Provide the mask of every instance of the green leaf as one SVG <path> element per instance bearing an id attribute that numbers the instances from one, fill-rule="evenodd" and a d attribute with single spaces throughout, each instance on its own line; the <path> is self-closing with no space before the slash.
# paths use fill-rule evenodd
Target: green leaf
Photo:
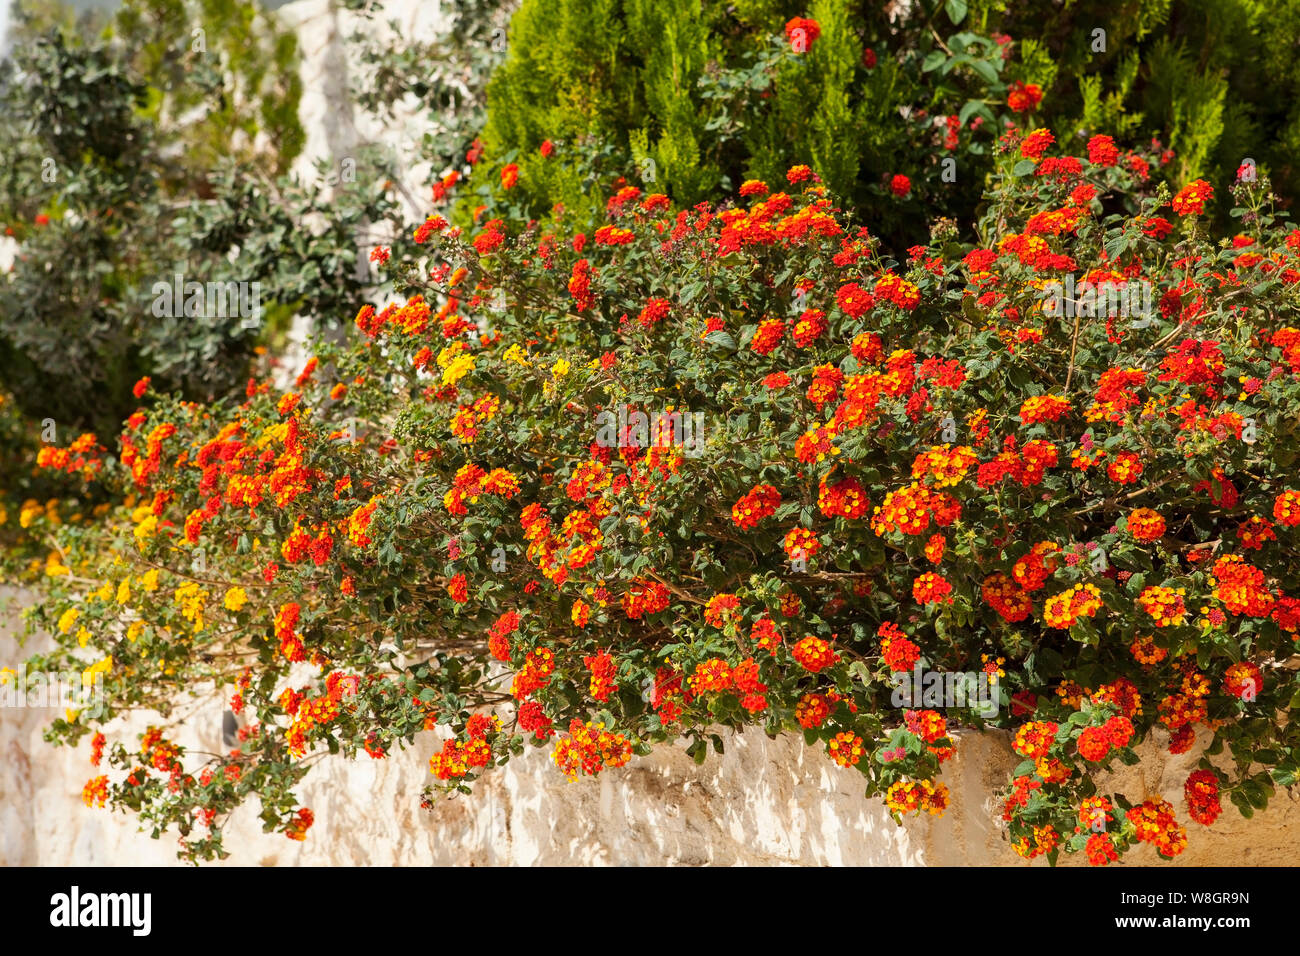
<path id="1" fill-rule="evenodd" d="M 1242 782 L 1242 791 L 1252 807 L 1256 809 L 1266 809 L 1268 802 L 1268 795 L 1264 788 L 1253 779 Z"/>
<path id="2" fill-rule="evenodd" d="M 946 0 L 945 5 L 945 9 L 949 18 L 954 25 L 960 24 L 967 14 L 968 10 L 968 5 L 966 0 Z"/>
<path id="3" fill-rule="evenodd" d="M 984 105 L 981 101 L 975 100 L 970 100 L 964 104 L 958 114 L 959 123 L 962 127 L 966 126 L 971 116 L 982 108 Z"/>
<path id="4" fill-rule="evenodd" d="M 998 82 L 998 76 L 997 71 L 987 60 L 971 60 L 970 67 L 991 85 L 996 85 Z"/>

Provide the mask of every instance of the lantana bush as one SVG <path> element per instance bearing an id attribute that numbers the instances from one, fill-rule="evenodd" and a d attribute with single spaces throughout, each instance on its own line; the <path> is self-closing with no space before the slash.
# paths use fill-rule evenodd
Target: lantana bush
<path id="1" fill-rule="evenodd" d="M 895 261 L 805 165 L 772 182 L 746 181 L 730 201 L 685 207 L 631 185 L 607 190 L 604 222 L 592 230 L 556 213 L 539 221 L 488 220 L 462 231 L 437 215 L 373 255 L 398 291 L 393 300 L 359 304 L 351 336 L 322 341 L 288 389 L 254 378 L 242 402 L 189 404 L 140 384 L 122 435 L 41 450 L 41 466 L 69 473 L 107 504 L 92 519 L 53 525 L 47 508 L 24 509 L 25 526 L 54 544 L 40 571 L 49 595 L 28 617 L 58 643 L 30 667 L 91 669 L 105 680 L 107 710 L 65 714 L 49 735 L 70 745 L 89 737 L 95 769 L 84 800 L 137 812 L 144 826 L 178 833 L 185 859 L 223 857 L 223 822 L 252 797 L 267 828 L 303 840 L 314 818 L 294 788 L 323 754 L 382 760 L 404 747 L 430 756 L 425 803 L 462 791 L 529 747 L 545 748 L 562 776 L 604 775 L 661 747 L 683 746 L 699 762 L 723 747 L 720 727 L 800 734 L 899 818 L 945 812 L 951 800 L 942 776 L 963 728 L 1006 728 L 1021 760 L 1000 796 L 1011 845 L 1026 858 L 1080 852 L 1102 865 L 1142 842 L 1173 858 L 1231 802 L 1247 817 L 1297 778 L 1295 644 L 1300 625 L 1296 400 L 1300 399 L 1300 233 L 1274 215 L 1266 176 L 1217 190 L 1198 180 L 1177 193 L 1147 184 L 1148 162 L 1097 134 L 1080 157 L 1061 151 L 1047 129 L 1009 129 L 999 140 L 978 245 L 959 244 L 950 222 Z M 1148 739 L 1176 753 L 1207 747 L 1179 803 L 1101 786 Z M 175 702 L 215 691 L 241 719 L 239 748 L 219 756 L 188 753 L 172 740 Z M 894 674 L 916 670 L 997 675 L 996 708 L 896 705 Z M 1081 304 L 1084 283 L 1152 306 L 1134 315 Z M 114 717 L 142 707 L 163 715 L 143 736 L 114 733 Z M 1230 203 L 1236 235 L 1207 232 L 1207 209 Z"/>

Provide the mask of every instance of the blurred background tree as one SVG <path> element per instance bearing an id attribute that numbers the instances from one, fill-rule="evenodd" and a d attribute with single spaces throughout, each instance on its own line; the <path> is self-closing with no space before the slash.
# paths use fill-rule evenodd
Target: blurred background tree
<path id="1" fill-rule="evenodd" d="M 1293 158 L 1300 143 L 1300 72 L 1294 56 L 1300 41 L 1300 0 L 1056 0 L 1028 5 L 1001 0 L 922 0 L 884 5 L 860 0 L 742 0 L 724 5 L 688 0 L 524 0 L 511 23 L 508 57 L 489 82 L 485 166 L 461 213 L 512 202 L 538 216 L 557 204 L 592 215 L 602 206 L 591 185 L 619 177 L 686 202 L 730 196 L 749 177 L 775 182 L 790 165 L 807 163 L 898 250 L 924 237 L 923 219 L 944 216 L 969 227 L 981 202 L 990 146 L 1004 119 L 1052 128 L 1065 148 L 1080 154 L 1088 136 L 1105 132 L 1129 148 L 1159 140 L 1169 162 L 1153 172 L 1180 185 L 1198 176 L 1226 185 L 1246 157 L 1268 171 L 1285 204 L 1300 190 Z M 1042 103 L 1028 111 L 1008 110 L 1007 91 L 1017 82 L 1040 88 Z M 509 197 L 495 182 L 502 166 L 518 164 L 519 184 Z M 800 52 L 791 26 L 804 16 L 817 22 Z M 568 147 L 566 162 L 548 161 L 538 150 L 545 140 Z M 908 176 L 913 190 L 903 202 L 887 188 L 897 172 Z"/>
<path id="2" fill-rule="evenodd" d="M 1248 157 L 1268 171 L 1275 190 L 1292 202 L 1300 189 L 1295 160 L 1300 141 L 1300 3 L 1295 0 L 1126 0 L 1120 3 L 1064 2 L 1044 4 L 981 3 L 980 23 L 1007 31 L 1021 43 L 1021 58 L 1046 91 L 1044 117 L 1059 133 L 1110 132 L 1136 140 L 1157 137 L 1175 153 L 1167 174 L 1177 184 L 1201 177 L 1223 181 Z"/>
<path id="3" fill-rule="evenodd" d="M 361 154 L 355 175 L 326 189 L 284 175 L 303 146 L 294 35 L 275 26 L 272 15 L 249 0 L 205 0 L 186 6 L 174 0 L 129 0 L 110 18 L 18 6 L 10 57 L 0 67 L 0 149 L 7 161 L 0 173 L 0 218 L 19 245 L 13 269 L 0 285 L 0 383 L 28 416 L 112 436 L 135 404 L 130 385 L 144 374 L 194 400 L 210 400 L 242 389 L 258 345 L 281 333 L 292 315 L 300 312 L 325 324 L 347 322 L 375 281 L 358 250 L 395 210 L 382 170 Z M 259 283 L 261 315 L 155 315 L 153 286 L 178 274 L 201 283 Z"/>

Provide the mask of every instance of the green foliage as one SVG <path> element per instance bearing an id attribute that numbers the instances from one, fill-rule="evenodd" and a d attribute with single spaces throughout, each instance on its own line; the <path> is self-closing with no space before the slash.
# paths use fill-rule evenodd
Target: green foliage
<path id="1" fill-rule="evenodd" d="M 1132 139 L 1135 128 L 1143 121 L 1143 113 L 1126 112 L 1124 105 L 1125 100 L 1130 94 L 1137 76 L 1139 61 L 1136 51 L 1132 51 L 1118 62 L 1115 73 L 1115 88 L 1102 95 L 1103 80 L 1100 74 L 1080 76 L 1079 89 L 1083 104 L 1077 127 L 1084 129 L 1110 130 L 1109 135 Z"/>
<path id="2" fill-rule="evenodd" d="M 352 94 L 360 107 L 380 117 L 392 117 L 395 105 L 413 96 L 428 110 L 429 127 L 423 136 L 422 155 L 430 161 L 434 177 L 452 167 L 461 168 L 484 122 L 487 79 L 504 57 L 508 19 L 515 6 L 513 0 L 444 0 L 439 10 L 448 21 L 446 30 L 431 40 L 406 40 L 399 35 L 376 40 L 373 33 L 357 30 L 349 40 L 364 70 L 353 82 Z M 344 5 L 355 14 L 373 20 L 378 9 L 364 0 L 344 0 Z"/>
<path id="3" fill-rule="evenodd" d="M 984 156 L 993 122 L 955 148 L 935 125 L 940 108 L 954 112 L 965 102 L 989 122 L 1003 92 L 1003 59 L 996 43 L 969 32 L 942 37 L 965 16 L 957 6 L 933 5 L 903 26 L 873 5 L 820 0 L 809 7 L 787 2 L 748 3 L 725 7 L 684 0 L 653 4 L 642 0 L 606 0 L 594 5 L 527 1 L 512 20 L 510 50 L 488 87 L 486 185 L 465 206 L 496 209 L 502 193 L 490 182 L 507 162 L 519 165 L 519 186 L 506 207 L 541 216 L 557 203 L 588 217 L 596 212 L 588 177 L 574 171 L 587 163 L 688 204 L 728 193 L 752 177 L 776 184 L 791 165 L 807 164 L 855 209 L 876 219 L 883 233 L 906 244 L 924 237 L 916 213 L 921 202 L 936 200 L 945 208 L 973 210 L 988 164 Z M 815 34 L 798 43 L 783 33 L 790 18 L 805 14 L 818 22 Z M 908 204 L 885 188 L 896 173 L 906 174 L 916 188 Z M 542 157 L 538 148 L 548 140 L 560 147 L 561 162 Z M 942 177 L 946 157 L 962 163 L 960 174 Z"/>
<path id="4" fill-rule="evenodd" d="M 1040 78 L 1046 92 L 1041 119 L 1064 143 L 1075 133 L 1106 132 L 1135 146 L 1155 136 L 1176 152 L 1165 173 L 1175 187 L 1200 176 L 1225 186 L 1248 156 L 1270 174 L 1276 192 L 1290 203 L 1300 192 L 1300 173 L 1293 159 L 1300 144 L 1300 74 L 1294 53 L 1300 40 L 1300 4 L 1292 0 L 1134 0 L 1118 5 L 1091 0 L 1064 4 L 992 4 L 981 13 L 989 29 L 1001 29 L 1017 40 L 1023 60 L 1029 61 L 1028 48 L 1044 51 L 1056 68 L 1055 79 Z M 1105 51 L 1094 50 L 1097 29 L 1105 29 Z"/>
<path id="5" fill-rule="evenodd" d="M 894 247 L 917 240 L 916 213 L 921 204 L 968 227 L 989 169 L 987 150 L 995 113 L 1011 80 L 1039 85 L 1046 95 L 1034 116 L 1015 115 L 1017 125 L 1048 125 L 1065 144 L 1105 131 L 1130 148 L 1157 140 L 1174 153 L 1159 174 L 1176 187 L 1201 176 L 1225 186 L 1247 156 L 1267 171 L 1285 201 L 1300 193 L 1293 157 L 1300 144 L 1300 80 L 1293 54 L 1300 37 L 1300 0 L 1277 5 L 1259 0 L 1130 0 L 1120 6 L 1093 0 L 1056 4 L 919 1 L 895 21 L 875 4 L 821 0 L 805 3 L 764 0 L 728 5 L 603 0 L 595 4 L 525 0 L 512 22 L 509 56 L 490 82 L 485 137 L 488 181 L 508 162 L 520 166 L 517 207 L 540 216 L 558 201 L 571 210 L 594 211 L 586 179 L 545 160 L 536 152 L 543 141 L 605 152 L 602 168 L 688 204 L 725 194 L 751 176 L 771 183 L 793 164 L 808 163 L 855 211 L 872 220 Z M 817 20 L 821 34 L 802 56 L 794 52 L 782 29 L 796 15 Z M 943 149 L 930 121 L 953 114 L 961 117 L 960 146 Z M 905 173 L 915 185 L 914 203 L 898 203 L 882 188 L 894 173 Z M 489 185 L 464 204 L 468 211 L 501 198 Z M 944 157 L 960 164 L 956 183 L 936 175 Z M 866 48 L 877 56 L 873 70 L 861 62 Z M 969 122 L 983 115 L 979 131 Z"/>
<path id="6" fill-rule="evenodd" d="M 156 187 L 140 159 L 150 147 L 150 129 L 134 112 L 145 100 L 145 91 L 103 47 L 71 48 L 57 32 L 26 48 L 2 81 L 8 123 L 0 131 L 13 162 L 7 168 L 0 205 L 22 245 L 8 282 L 0 283 L 0 312 L 7 318 L 0 333 L 0 368 L 5 384 L 32 416 L 67 422 L 94 422 L 103 406 L 93 398 L 108 388 L 118 393 L 140 367 L 145 341 L 137 341 L 128 290 L 140 278 L 139 265 L 122 239 L 143 206 L 156 196 Z M 112 427 L 112 418 L 95 422 L 102 427 Z"/>
<path id="7" fill-rule="evenodd" d="M 242 388 L 261 335 L 300 309 L 328 325 L 342 317 L 372 280 L 359 245 L 395 208 L 371 156 L 358 155 L 356 174 L 326 189 L 307 188 L 281 175 L 303 141 L 297 118 L 296 52 L 291 33 L 263 31 L 264 14 L 253 3 L 203 2 L 189 19 L 180 3 L 134 0 L 123 7 L 105 37 L 84 36 L 57 26 L 33 37 L 34 18 L 26 19 L 0 82 L 5 121 L 0 127 L 5 163 L 0 175 L 0 218 L 19 245 L 15 267 L 0 283 L 0 381 L 26 415 L 109 434 L 134 407 L 130 385 L 145 374 L 195 400 L 211 400 Z M 241 301 L 198 310 L 155 309 L 157 283 L 170 285 L 174 278 L 241 293 Z"/>
<path id="8" fill-rule="evenodd" d="M 537 199 L 575 203 L 581 197 L 567 191 L 558 192 L 543 185 L 547 177 L 538 150 L 544 140 L 579 140 L 599 146 L 607 139 L 628 152 L 631 133 L 644 128 L 645 90 L 633 45 L 620 18 L 622 0 L 562 0 L 551 4 L 524 4 L 511 20 L 507 61 L 494 75 L 487 88 L 489 113 L 482 137 L 490 155 L 519 164 L 523 182 L 539 181 Z M 652 148 L 644 136 L 637 139 L 644 152 Z"/>
<path id="9" fill-rule="evenodd" d="M 128 52 L 129 69 L 149 82 L 151 95 L 146 115 L 160 128 L 162 144 L 173 149 L 179 167 L 189 180 L 183 186 L 201 191 L 208 171 L 228 159 L 262 166 L 268 173 L 285 173 L 301 150 L 305 137 L 296 113 L 301 90 L 295 35 L 254 2 L 235 0 L 130 0 L 120 8 L 109 32 Z"/>

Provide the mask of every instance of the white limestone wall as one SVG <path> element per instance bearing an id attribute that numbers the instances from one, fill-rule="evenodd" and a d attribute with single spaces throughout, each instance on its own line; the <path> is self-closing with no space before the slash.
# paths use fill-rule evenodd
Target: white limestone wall
<path id="1" fill-rule="evenodd" d="M 994 793 L 1017 761 L 1003 733 L 963 734 L 942 778 L 952 791 L 953 805 L 944 817 L 894 825 L 879 801 L 862 797 L 859 774 L 839 767 L 792 735 L 772 741 L 760 733 L 724 734 L 726 752 L 697 767 L 681 747 L 667 748 L 591 779 L 570 783 L 552 766 L 546 750 L 533 750 L 481 780 L 473 796 L 443 799 L 431 812 L 420 809 L 420 791 L 430 779 L 426 762 L 442 743 L 437 732 L 419 734 L 414 748 L 380 760 L 325 757 L 299 788 L 301 802 L 316 813 L 316 823 L 303 844 L 261 831 L 255 801 L 238 811 L 227 828 L 228 865 L 665 864 L 937 865 L 1024 864 L 1010 849 L 1001 831 Z M 102 771 L 89 766 L 89 740 L 74 749 L 53 747 L 41 739 L 41 726 L 54 715 L 48 710 L 0 709 L 0 865 L 175 865 L 176 834 L 153 840 L 125 815 L 84 807 L 79 796 L 85 780 Z M 1283 865 L 1295 863 L 1300 842 L 1300 804 L 1295 793 L 1281 792 L 1269 809 L 1246 822 L 1230 806 L 1210 829 L 1190 823 L 1190 847 L 1173 865 Z M 1194 754 L 1165 759 L 1152 744 L 1143 763 L 1118 775 L 1114 787 L 1134 801 L 1159 794 L 1183 810 L 1182 783 L 1195 764 Z M 189 747 L 219 750 L 221 700 L 209 700 L 168 735 Z M 0 609 L 0 665 L 14 666 L 49 639 L 18 647 L 15 607 Z M 141 713 L 108 728 L 110 740 L 139 732 L 157 717 Z M 1131 862 L 1160 863 L 1145 846 L 1128 857 Z"/>

